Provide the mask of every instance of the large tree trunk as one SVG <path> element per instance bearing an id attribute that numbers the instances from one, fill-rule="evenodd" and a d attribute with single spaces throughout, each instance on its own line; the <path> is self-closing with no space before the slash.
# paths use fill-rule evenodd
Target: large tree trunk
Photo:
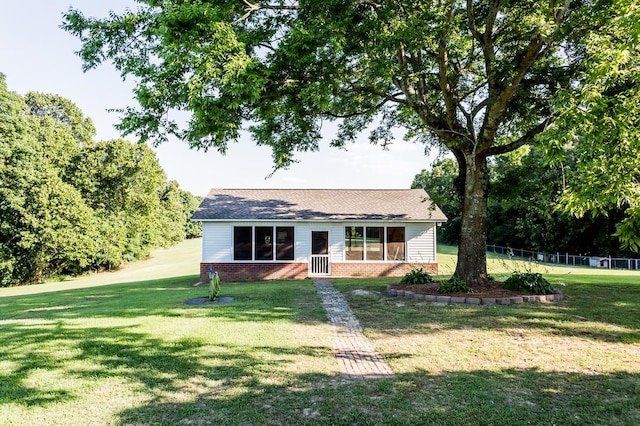
<path id="1" fill-rule="evenodd" d="M 487 280 L 486 254 L 487 228 L 487 203 L 489 179 L 489 175 L 486 156 L 482 155 L 467 155 L 458 159 L 460 168 L 459 185 L 459 194 L 461 198 L 462 212 L 457 265 L 453 278 L 466 282 L 470 286 L 481 283 Z"/>

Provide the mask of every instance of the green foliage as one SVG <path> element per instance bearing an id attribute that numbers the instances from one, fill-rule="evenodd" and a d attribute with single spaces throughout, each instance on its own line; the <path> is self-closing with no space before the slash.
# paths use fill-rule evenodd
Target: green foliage
<path id="1" fill-rule="evenodd" d="M 9 92 L 0 73 L 0 286 L 39 281 L 57 275 L 77 274 L 90 270 L 115 268 L 122 263 L 147 256 L 151 248 L 170 245 L 183 239 L 187 233 L 197 235 L 190 220 L 197 198 L 179 188 L 176 182 L 168 182 L 153 152 L 146 146 L 123 141 L 95 142 L 91 139 L 94 129 L 92 124 L 73 103 L 59 96 L 31 92 L 24 97 Z"/>
<path id="2" fill-rule="evenodd" d="M 414 177 L 411 188 L 423 188 L 431 198 L 440 208 L 449 220 L 437 229 L 438 235 L 438 240 L 450 244 L 457 244 L 459 240 L 460 229 L 461 207 L 460 200 L 454 185 L 459 172 L 457 162 L 450 158 L 446 158 L 434 162 L 430 170 L 423 170 Z"/>
<path id="3" fill-rule="evenodd" d="M 612 209 L 623 209 L 627 218 L 619 224 L 616 234 L 627 248 L 637 251 L 640 247 L 640 235 L 634 229 L 640 220 L 640 193 L 637 188 L 640 158 L 637 154 L 640 149 L 640 57 L 639 53 L 640 29 L 637 23 L 640 19 L 640 3 L 620 0 L 611 2 L 619 11 L 614 19 L 603 18 L 604 11 L 594 15 L 605 22 L 601 30 L 591 32 L 585 40 L 585 60 L 579 77 L 581 84 L 562 92 L 554 104 L 557 114 L 557 128 L 553 128 L 544 139 L 548 155 L 554 163 L 561 163 L 567 149 L 571 149 L 576 159 L 576 167 L 567 179 L 568 184 L 562 193 L 561 205 L 563 210 L 578 217 L 605 215 Z"/>
<path id="4" fill-rule="evenodd" d="M 160 143 L 172 133 L 196 148 L 226 150 L 229 142 L 237 139 L 244 124 L 257 143 L 272 147 L 275 169 L 291 165 L 297 152 L 318 150 L 325 121 L 335 121 L 338 129 L 330 144 L 338 147 L 354 141 L 363 129 L 371 129 L 370 140 L 385 147 L 396 139 L 394 128 L 405 128 L 405 137 L 453 154 L 458 165 L 458 194 L 463 208 L 460 223 L 460 258 L 454 275 L 468 281 L 486 278 L 485 254 L 488 181 L 487 160 L 542 140 L 562 158 L 568 145 L 574 145 L 584 167 L 582 177 L 567 187 L 566 208 L 577 214 L 587 211 L 602 212 L 602 206 L 634 200 L 628 207 L 638 205 L 637 184 L 639 129 L 638 41 L 640 6 L 633 0 L 552 2 L 537 0 L 525 2 L 435 1 L 395 2 L 278 2 L 256 6 L 240 1 L 198 2 L 140 0 L 138 8 L 97 20 L 72 9 L 64 16 L 63 28 L 81 40 L 80 55 L 87 70 L 109 59 L 120 72 L 136 81 L 134 92 L 139 107 L 126 109 L 120 129 Z M 172 109 L 190 112 L 190 120 L 173 121 Z"/>
<path id="5" fill-rule="evenodd" d="M 469 293 L 473 290 L 464 282 L 453 277 L 451 279 L 442 282 L 439 287 L 437 291 L 440 293 Z"/>
<path id="6" fill-rule="evenodd" d="M 502 284 L 504 289 L 516 291 L 526 291 L 538 295 L 553 294 L 555 291 L 554 287 L 539 273 L 527 272 L 515 272 Z"/>
<path id="7" fill-rule="evenodd" d="M 185 226 L 184 232 L 187 239 L 198 238 L 202 236 L 202 223 L 191 221 L 191 218 L 203 200 L 203 197 L 195 196 L 187 191 L 181 190 L 180 189 L 184 222 Z"/>
<path id="8" fill-rule="evenodd" d="M 532 249 L 548 252 L 570 252 L 594 255 L 608 255 L 633 258 L 633 253 L 620 247 L 620 241 L 626 238 L 619 239 L 612 235 L 624 234 L 630 236 L 638 234 L 632 218 L 637 215 L 628 211 L 625 218 L 625 209 L 613 206 L 606 209 L 606 215 L 590 215 L 579 218 L 563 211 L 560 197 L 568 175 L 574 174 L 577 166 L 575 158 L 568 149 L 562 164 L 548 164 L 541 149 L 537 147 L 524 147 L 519 150 L 498 157 L 490 163 L 491 189 L 488 199 L 488 239 L 491 244 Z M 423 188 L 447 215 L 449 221 L 438 229 L 438 240 L 450 244 L 457 244 L 459 240 L 461 213 L 460 201 L 456 195 L 455 184 L 458 172 L 457 164 L 451 158 L 435 161 L 430 170 L 424 170 L 415 176 L 412 187 Z"/>
<path id="9" fill-rule="evenodd" d="M 621 240 L 624 247 L 636 252 L 640 252 L 640 228 L 640 205 L 634 205 L 633 207 L 629 207 L 626 211 L 627 217 L 619 223 L 617 224 L 615 233 L 613 234 Z"/>
<path id="10" fill-rule="evenodd" d="M 516 152 L 496 158 L 491 168 L 492 175 L 488 214 L 489 226 L 488 240 L 493 244 L 551 252 L 569 252 L 595 255 L 632 256 L 631 252 L 620 249 L 620 240 L 612 236 L 624 217 L 624 209 L 613 207 L 607 209 L 605 215 L 578 218 L 563 211 L 559 202 L 568 175 L 573 174 L 577 167 L 575 159 L 569 150 L 562 164 L 548 164 L 539 148 L 520 149 Z"/>
<path id="11" fill-rule="evenodd" d="M 433 279 L 431 275 L 420 267 L 421 268 L 414 268 L 409 272 L 407 273 L 401 278 L 400 283 L 405 284 L 425 284 L 432 283 Z"/>
<path id="12" fill-rule="evenodd" d="M 35 119 L 41 121 L 45 128 L 52 127 L 56 127 L 65 131 L 70 132 L 71 138 L 69 138 L 76 143 L 69 144 L 67 150 L 76 150 L 85 143 L 90 143 L 95 133 L 95 128 L 90 118 L 84 116 L 81 110 L 69 100 L 59 95 L 34 92 L 29 92 L 25 95 L 24 100 L 29 110 L 30 115 Z M 60 143 L 54 139 L 50 139 L 41 141 L 46 144 Z M 61 159 L 68 159 L 68 156 Z"/>

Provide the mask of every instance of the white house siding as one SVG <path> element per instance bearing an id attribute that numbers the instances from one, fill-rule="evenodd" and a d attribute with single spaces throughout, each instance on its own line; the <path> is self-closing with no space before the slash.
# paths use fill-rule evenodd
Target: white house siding
<path id="1" fill-rule="evenodd" d="M 307 262 L 310 251 L 310 244 L 311 230 L 328 230 L 327 225 L 323 224 L 319 226 L 315 226 L 307 223 L 297 224 L 289 222 L 203 222 L 203 240 L 202 263 L 219 262 L 234 262 L 233 255 L 233 226 L 294 226 L 294 262 Z"/>
<path id="2" fill-rule="evenodd" d="M 202 245 L 203 249 L 202 258 L 202 262 L 224 262 L 233 261 L 233 226 L 228 223 L 210 222 L 203 222 L 203 240 Z"/>
<path id="3" fill-rule="evenodd" d="M 296 262 L 308 262 L 309 254 L 310 253 L 311 229 L 307 223 L 293 225 L 295 226 L 294 233 L 295 244 L 294 251 L 294 257 Z"/>
<path id="4" fill-rule="evenodd" d="M 296 224 L 289 222 L 203 222 L 203 242 L 202 263 L 221 262 L 233 262 L 233 226 L 294 226 L 295 246 L 294 250 L 295 262 L 307 262 L 310 254 L 311 231 L 329 231 L 329 248 L 332 263 L 344 261 L 344 226 L 353 226 L 353 222 L 332 223 L 322 222 L 305 222 Z M 366 222 L 355 226 L 404 226 L 407 245 L 407 262 L 436 262 L 436 254 L 435 223 L 417 223 L 413 224 L 401 223 L 382 223 Z"/>
<path id="5" fill-rule="evenodd" d="M 344 257 L 344 250 L 345 246 L 344 241 L 345 237 L 344 224 L 333 224 L 331 228 L 329 237 L 330 247 L 330 256 L 331 262 L 338 262 L 343 261 Z"/>
<path id="6" fill-rule="evenodd" d="M 407 241 L 407 260 L 410 262 L 436 262 L 436 241 L 435 224 L 431 223 L 421 223 L 419 224 L 407 224 L 405 227 L 405 237 Z"/>
<path id="7" fill-rule="evenodd" d="M 361 223 L 345 222 L 343 223 L 335 223 L 332 230 L 335 240 L 332 245 L 332 262 L 344 261 L 345 237 L 345 227 L 350 226 L 377 227 L 405 227 L 405 233 L 407 256 L 407 262 L 436 262 L 436 236 L 434 223 L 412 223 L 390 222 L 365 222 Z"/>

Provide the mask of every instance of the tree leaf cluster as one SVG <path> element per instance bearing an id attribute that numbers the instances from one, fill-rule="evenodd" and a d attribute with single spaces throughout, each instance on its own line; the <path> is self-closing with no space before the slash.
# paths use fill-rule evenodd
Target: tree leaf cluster
<path id="1" fill-rule="evenodd" d="M 246 130 L 258 144 L 272 147 L 275 170 L 291 165 L 297 152 L 318 150 L 324 123 L 332 121 L 337 129 L 330 144 L 341 147 L 355 140 L 360 131 L 368 130 L 370 141 L 386 147 L 398 138 L 397 128 L 404 129 L 404 137 L 452 153 L 460 171 L 456 182 L 461 208 L 459 256 L 454 277 L 469 283 L 486 281 L 487 202 L 489 190 L 489 163 L 496 157 L 544 141 L 547 155 L 562 159 L 570 148 L 577 159 L 579 179 L 565 189 L 565 208 L 574 214 L 601 213 L 615 205 L 627 206 L 631 221 L 621 224 L 617 232 L 631 242 L 640 226 L 637 184 L 640 98 L 639 85 L 640 7 L 636 0 L 539 0 L 517 1 L 473 0 L 300 1 L 292 0 L 255 1 L 223 0 L 219 1 L 139 0 L 139 8 L 103 18 L 87 17 L 73 8 L 64 15 L 63 28 L 81 40 L 80 54 L 86 70 L 110 60 L 123 76 L 134 78 L 137 106 L 125 110 L 121 129 L 159 143 L 172 133 L 196 148 L 224 150 Z"/>
<path id="2" fill-rule="evenodd" d="M 10 92 L 6 86 L 4 75 L 0 74 L 0 286 L 42 281 L 49 277 L 117 267 L 123 263 L 146 256 L 152 248 L 170 245 L 187 237 L 198 236 L 199 230 L 188 220 L 197 206 L 197 198 L 180 188 L 175 181 L 168 181 L 153 152 L 147 146 L 122 140 L 96 141 L 92 139 L 95 132 L 92 122 L 72 102 L 57 95 L 30 92 L 23 96 Z"/>
<path id="3" fill-rule="evenodd" d="M 572 31 L 581 32 L 598 26 L 581 15 L 589 2 L 550 2 L 424 1 L 347 2 L 334 0 L 320 2 L 292 1 L 256 2 L 229 0 L 213 2 L 155 1 L 139 1 L 139 8 L 101 18 L 88 17 L 75 8 L 65 14 L 62 28 L 79 38 L 83 45 L 78 53 L 89 70 L 109 59 L 124 77 L 136 78 L 135 97 L 140 107 L 125 109 L 121 129 L 158 143 L 172 133 L 197 148 L 225 151 L 229 142 L 237 140 L 245 124 L 258 144 L 272 146 L 275 168 L 289 166 L 296 151 L 317 150 L 323 121 L 337 121 L 338 130 L 331 143 L 340 146 L 355 140 L 355 135 L 372 124 L 371 141 L 387 145 L 395 138 L 389 129 L 403 126 L 411 136 L 460 153 L 491 155 L 528 143 L 546 127 L 552 114 L 549 102 L 558 87 L 566 87 L 581 61 L 566 61 L 561 44 Z M 176 110 L 189 112 L 190 119 L 183 122 L 171 113 Z"/>
<path id="4" fill-rule="evenodd" d="M 549 165 L 540 148 L 524 148 L 509 154 L 498 157 L 490 164 L 491 186 L 488 202 L 488 243 L 551 253 L 557 252 L 590 255 L 634 256 L 616 234 L 625 219 L 625 209 L 612 206 L 599 215 L 591 214 L 578 217 L 570 213 L 563 204 L 566 187 L 572 183 L 578 167 L 576 157 L 566 153 L 563 158 L 565 162 Z M 458 244 L 461 209 L 455 186 L 458 173 L 456 161 L 450 158 L 444 158 L 434 162 L 430 170 L 423 170 L 414 177 L 412 188 L 423 188 L 447 215 L 448 221 L 438 229 L 438 240 L 451 244 Z"/>

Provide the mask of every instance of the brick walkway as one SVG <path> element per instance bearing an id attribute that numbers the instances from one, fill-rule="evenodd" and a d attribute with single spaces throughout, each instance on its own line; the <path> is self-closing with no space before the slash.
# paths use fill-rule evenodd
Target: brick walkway
<path id="1" fill-rule="evenodd" d="M 378 354 L 369 339 L 363 334 L 361 325 L 358 320 L 353 314 L 345 298 L 335 288 L 329 280 L 315 280 L 314 283 L 322 299 L 323 306 L 333 327 L 334 335 L 332 343 L 342 376 L 355 379 L 374 378 L 385 378 L 394 376 L 393 372 L 385 360 Z"/>

